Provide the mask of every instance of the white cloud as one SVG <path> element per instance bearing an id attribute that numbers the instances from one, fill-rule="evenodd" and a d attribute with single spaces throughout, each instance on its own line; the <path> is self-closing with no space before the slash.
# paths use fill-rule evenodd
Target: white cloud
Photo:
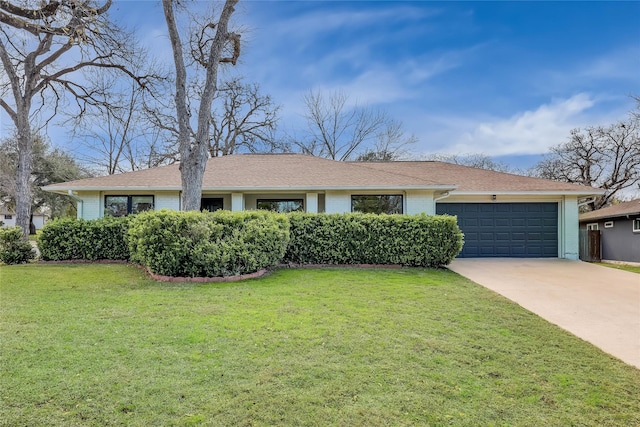
<path id="1" fill-rule="evenodd" d="M 539 154 L 547 152 L 550 147 L 558 144 L 566 139 L 571 129 L 593 123 L 586 119 L 585 113 L 595 105 L 595 101 L 588 95 L 583 92 L 566 99 L 554 100 L 535 109 L 517 113 L 508 118 L 497 118 L 493 120 L 474 121 L 462 120 L 449 120 L 451 144 L 443 147 L 438 151 L 455 154 L 464 153 L 481 153 L 492 156 L 528 154 Z"/>

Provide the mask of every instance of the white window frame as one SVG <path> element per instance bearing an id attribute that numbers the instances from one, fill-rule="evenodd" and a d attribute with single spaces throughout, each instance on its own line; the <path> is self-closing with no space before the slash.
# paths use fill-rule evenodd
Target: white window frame
<path id="1" fill-rule="evenodd" d="M 634 233 L 640 233 L 640 218 L 635 218 L 632 222 L 632 229 Z"/>
<path id="2" fill-rule="evenodd" d="M 604 223 L 604 228 L 613 228 L 614 226 L 614 221 L 608 221 Z"/>
<path id="3" fill-rule="evenodd" d="M 587 224 L 587 230 L 599 230 L 599 226 L 598 223 L 591 223 Z"/>

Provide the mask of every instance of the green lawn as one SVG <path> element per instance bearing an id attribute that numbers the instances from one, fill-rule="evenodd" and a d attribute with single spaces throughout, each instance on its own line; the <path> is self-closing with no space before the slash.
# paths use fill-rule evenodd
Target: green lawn
<path id="1" fill-rule="evenodd" d="M 640 266 L 627 265 L 623 264 L 603 263 L 596 263 L 599 265 L 623 270 L 635 273 L 639 273 L 640 275 Z"/>
<path id="2" fill-rule="evenodd" d="M 0 426 L 206 425 L 219 426 L 318 425 L 363 426 L 410 425 L 501 426 L 640 425 L 640 372 L 479 286 L 451 272 L 417 269 L 361 270 L 357 269 L 280 270 L 263 279 L 225 284 L 171 284 L 149 281 L 141 270 L 125 265 L 31 265 L 0 267 Z"/>

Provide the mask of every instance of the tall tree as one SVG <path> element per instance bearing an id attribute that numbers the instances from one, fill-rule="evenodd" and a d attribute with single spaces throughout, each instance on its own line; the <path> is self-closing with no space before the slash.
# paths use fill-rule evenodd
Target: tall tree
<path id="1" fill-rule="evenodd" d="M 54 217 L 62 216 L 76 207 L 74 201 L 67 196 L 41 191 L 42 186 L 88 177 L 89 173 L 84 169 L 71 157 L 58 148 L 52 148 L 49 142 L 42 136 L 36 135 L 32 140 L 33 156 L 33 168 L 30 180 L 30 184 L 32 197 L 30 203 L 32 213 L 40 209 L 45 209 Z M 0 141 L 0 150 L 3 154 L 0 163 L 0 202 L 11 210 L 16 208 L 17 191 L 15 177 L 17 171 L 19 154 L 17 137 L 12 137 Z M 31 215 L 30 222 L 30 231 L 34 230 Z"/>
<path id="2" fill-rule="evenodd" d="M 391 120 L 383 130 L 376 135 L 375 141 L 373 147 L 369 147 L 363 152 L 357 156 L 356 161 L 396 161 L 410 156 L 409 148 L 417 142 L 418 138 L 414 135 L 406 135 L 400 122 Z"/>
<path id="3" fill-rule="evenodd" d="M 366 145 L 374 140 L 377 135 L 384 131 L 390 120 L 385 112 L 365 106 L 349 105 L 347 95 L 339 90 L 326 97 L 321 91 L 310 91 L 303 97 L 306 109 L 305 118 L 307 122 L 307 137 L 300 139 L 294 139 L 291 143 L 293 148 L 307 154 L 338 160 L 348 160 L 359 150 L 367 148 Z"/>
<path id="4" fill-rule="evenodd" d="M 82 113 L 87 104 L 99 103 L 99 95 L 89 88 L 78 72 L 90 67 L 99 67 L 115 69 L 135 78 L 128 65 L 135 44 L 129 36 L 106 18 L 113 0 L 104 0 L 103 4 L 90 0 L 43 0 L 39 2 L 29 2 L 17 0 L 1 0 L 0 5 L 0 61 L 5 78 L 0 80 L 0 104 L 14 123 L 17 132 L 18 158 L 16 178 L 16 222 L 27 236 L 31 206 L 31 189 L 30 182 L 33 165 L 33 137 L 36 123 L 45 124 L 54 116 L 66 95 L 71 95 Z"/>
<path id="5" fill-rule="evenodd" d="M 223 82 L 215 98 L 211 119 L 212 130 L 209 146 L 209 152 L 212 157 L 232 154 L 243 151 L 254 152 L 272 152 L 275 148 L 275 139 L 274 134 L 277 124 L 279 107 L 275 106 L 270 96 L 261 94 L 257 84 L 245 84 L 239 78 Z"/>
<path id="6" fill-rule="evenodd" d="M 90 106 L 83 115 L 72 115 L 68 122 L 72 125 L 71 137 L 82 149 L 77 155 L 80 161 L 103 173 L 112 174 L 154 167 L 168 162 L 163 154 L 167 149 L 160 136 L 161 132 L 148 121 L 144 112 L 144 99 L 147 90 L 131 80 L 123 80 L 103 69 L 91 71 L 90 76 L 96 87 L 103 95 L 104 103 Z M 161 96 L 156 92 L 161 85 L 155 84 L 154 89 L 155 97 Z"/>
<path id="7" fill-rule="evenodd" d="M 590 205 L 593 210 L 609 205 L 620 192 L 626 189 L 633 188 L 640 183 L 640 118 L 632 115 L 629 119 L 606 126 L 596 126 L 572 130 L 568 141 L 552 148 L 550 153 L 534 167 L 539 177 L 597 187 L 607 190 L 605 194 Z"/>
<path id="8" fill-rule="evenodd" d="M 210 21 L 197 30 L 196 36 L 191 38 L 191 58 L 206 70 L 194 124 L 196 129 L 192 129 L 190 106 L 197 102 L 188 99 L 187 86 L 188 80 L 185 54 L 177 21 L 175 8 L 176 0 L 163 0 L 162 2 L 172 48 L 175 68 L 175 96 L 176 116 L 178 124 L 178 143 L 179 149 L 182 193 L 181 200 L 183 210 L 198 210 L 200 206 L 202 180 L 208 156 L 211 108 L 218 88 L 218 69 L 221 63 L 236 64 L 240 54 L 240 35 L 228 30 L 229 21 L 239 0 L 226 0 L 219 15 L 217 23 Z"/>

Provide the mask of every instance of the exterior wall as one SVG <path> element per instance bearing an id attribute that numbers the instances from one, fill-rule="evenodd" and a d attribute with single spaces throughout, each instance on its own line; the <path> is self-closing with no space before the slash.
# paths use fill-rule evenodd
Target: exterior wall
<path id="1" fill-rule="evenodd" d="M 325 196 L 325 212 L 330 214 L 335 213 L 344 213 L 351 212 L 351 193 L 344 191 L 326 191 Z"/>
<path id="2" fill-rule="evenodd" d="M 630 218 L 622 217 L 585 221 L 580 224 L 580 228 L 586 229 L 587 224 L 596 223 L 601 234 L 601 258 L 604 260 L 640 263 L 640 232 L 633 232 L 633 220 L 637 217 L 631 216 Z M 605 228 L 605 222 L 613 222 L 613 227 Z"/>
<path id="3" fill-rule="evenodd" d="M 578 219 L 579 213 L 577 197 L 565 196 L 562 204 L 560 204 L 559 209 L 559 257 L 574 260 L 579 260 L 579 221 Z"/>
<path id="4" fill-rule="evenodd" d="M 76 196 L 82 200 L 82 202 L 78 204 L 77 214 L 78 218 L 81 218 L 89 220 L 101 218 L 104 212 L 104 203 L 100 192 L 85 192 L 81 193 L 79 192 Z"/>
<path id="5" fill-rule="evenodd" d="M 306 196 L 305 207 L 305 211 L 309 213 L 318 213 L 318 194 L 316 193 L 307 193 Z"/>
<path id="6" fill-rule="evenodd" d="M 7 219 L 6 217 L 7 216 L 3 214 L 1 215 L 0 216 L 0 222 L 1 220 L 4 224 L 3 228 L 4 227 L 6 228 L 10 227 L 14 227 L 16 224 L 16 219 L 15 214 L 6 214 L 11 216 L 11 219 Z"/>
<path id="7" fill-rule="evenodd" d="M 3 224 L 2 228 L 7 228 L 16 226 L 16 218 L 15 214 L 11 214 L 7 213 L 8 214 L 0 214 L 0 220 Z M 36 214 L 37 215 L 33 215 L 33 223 L 37 230 L 42 229 L 47 220 L 47 219 L 44 215 L 40 215 Z M 6 215 L 11 216 L 11 220 L 6 218 Z"/>
<path id="8" fill-rule="evenodd" d="M 178 210 L 180 209 L 180 196 L 179 192 L 164 192 L 160 193 L 154 193 L 154 209 L 157 210 L 163 209 Z"/>
<path id="9" fill-rule="evenodd" d="M 434 192 L 430 191 L 407 190 L 404 195 L 404 213 L 412 215 L 423 213 L 430 215 L 434 215 L 435 211 Z"/>

